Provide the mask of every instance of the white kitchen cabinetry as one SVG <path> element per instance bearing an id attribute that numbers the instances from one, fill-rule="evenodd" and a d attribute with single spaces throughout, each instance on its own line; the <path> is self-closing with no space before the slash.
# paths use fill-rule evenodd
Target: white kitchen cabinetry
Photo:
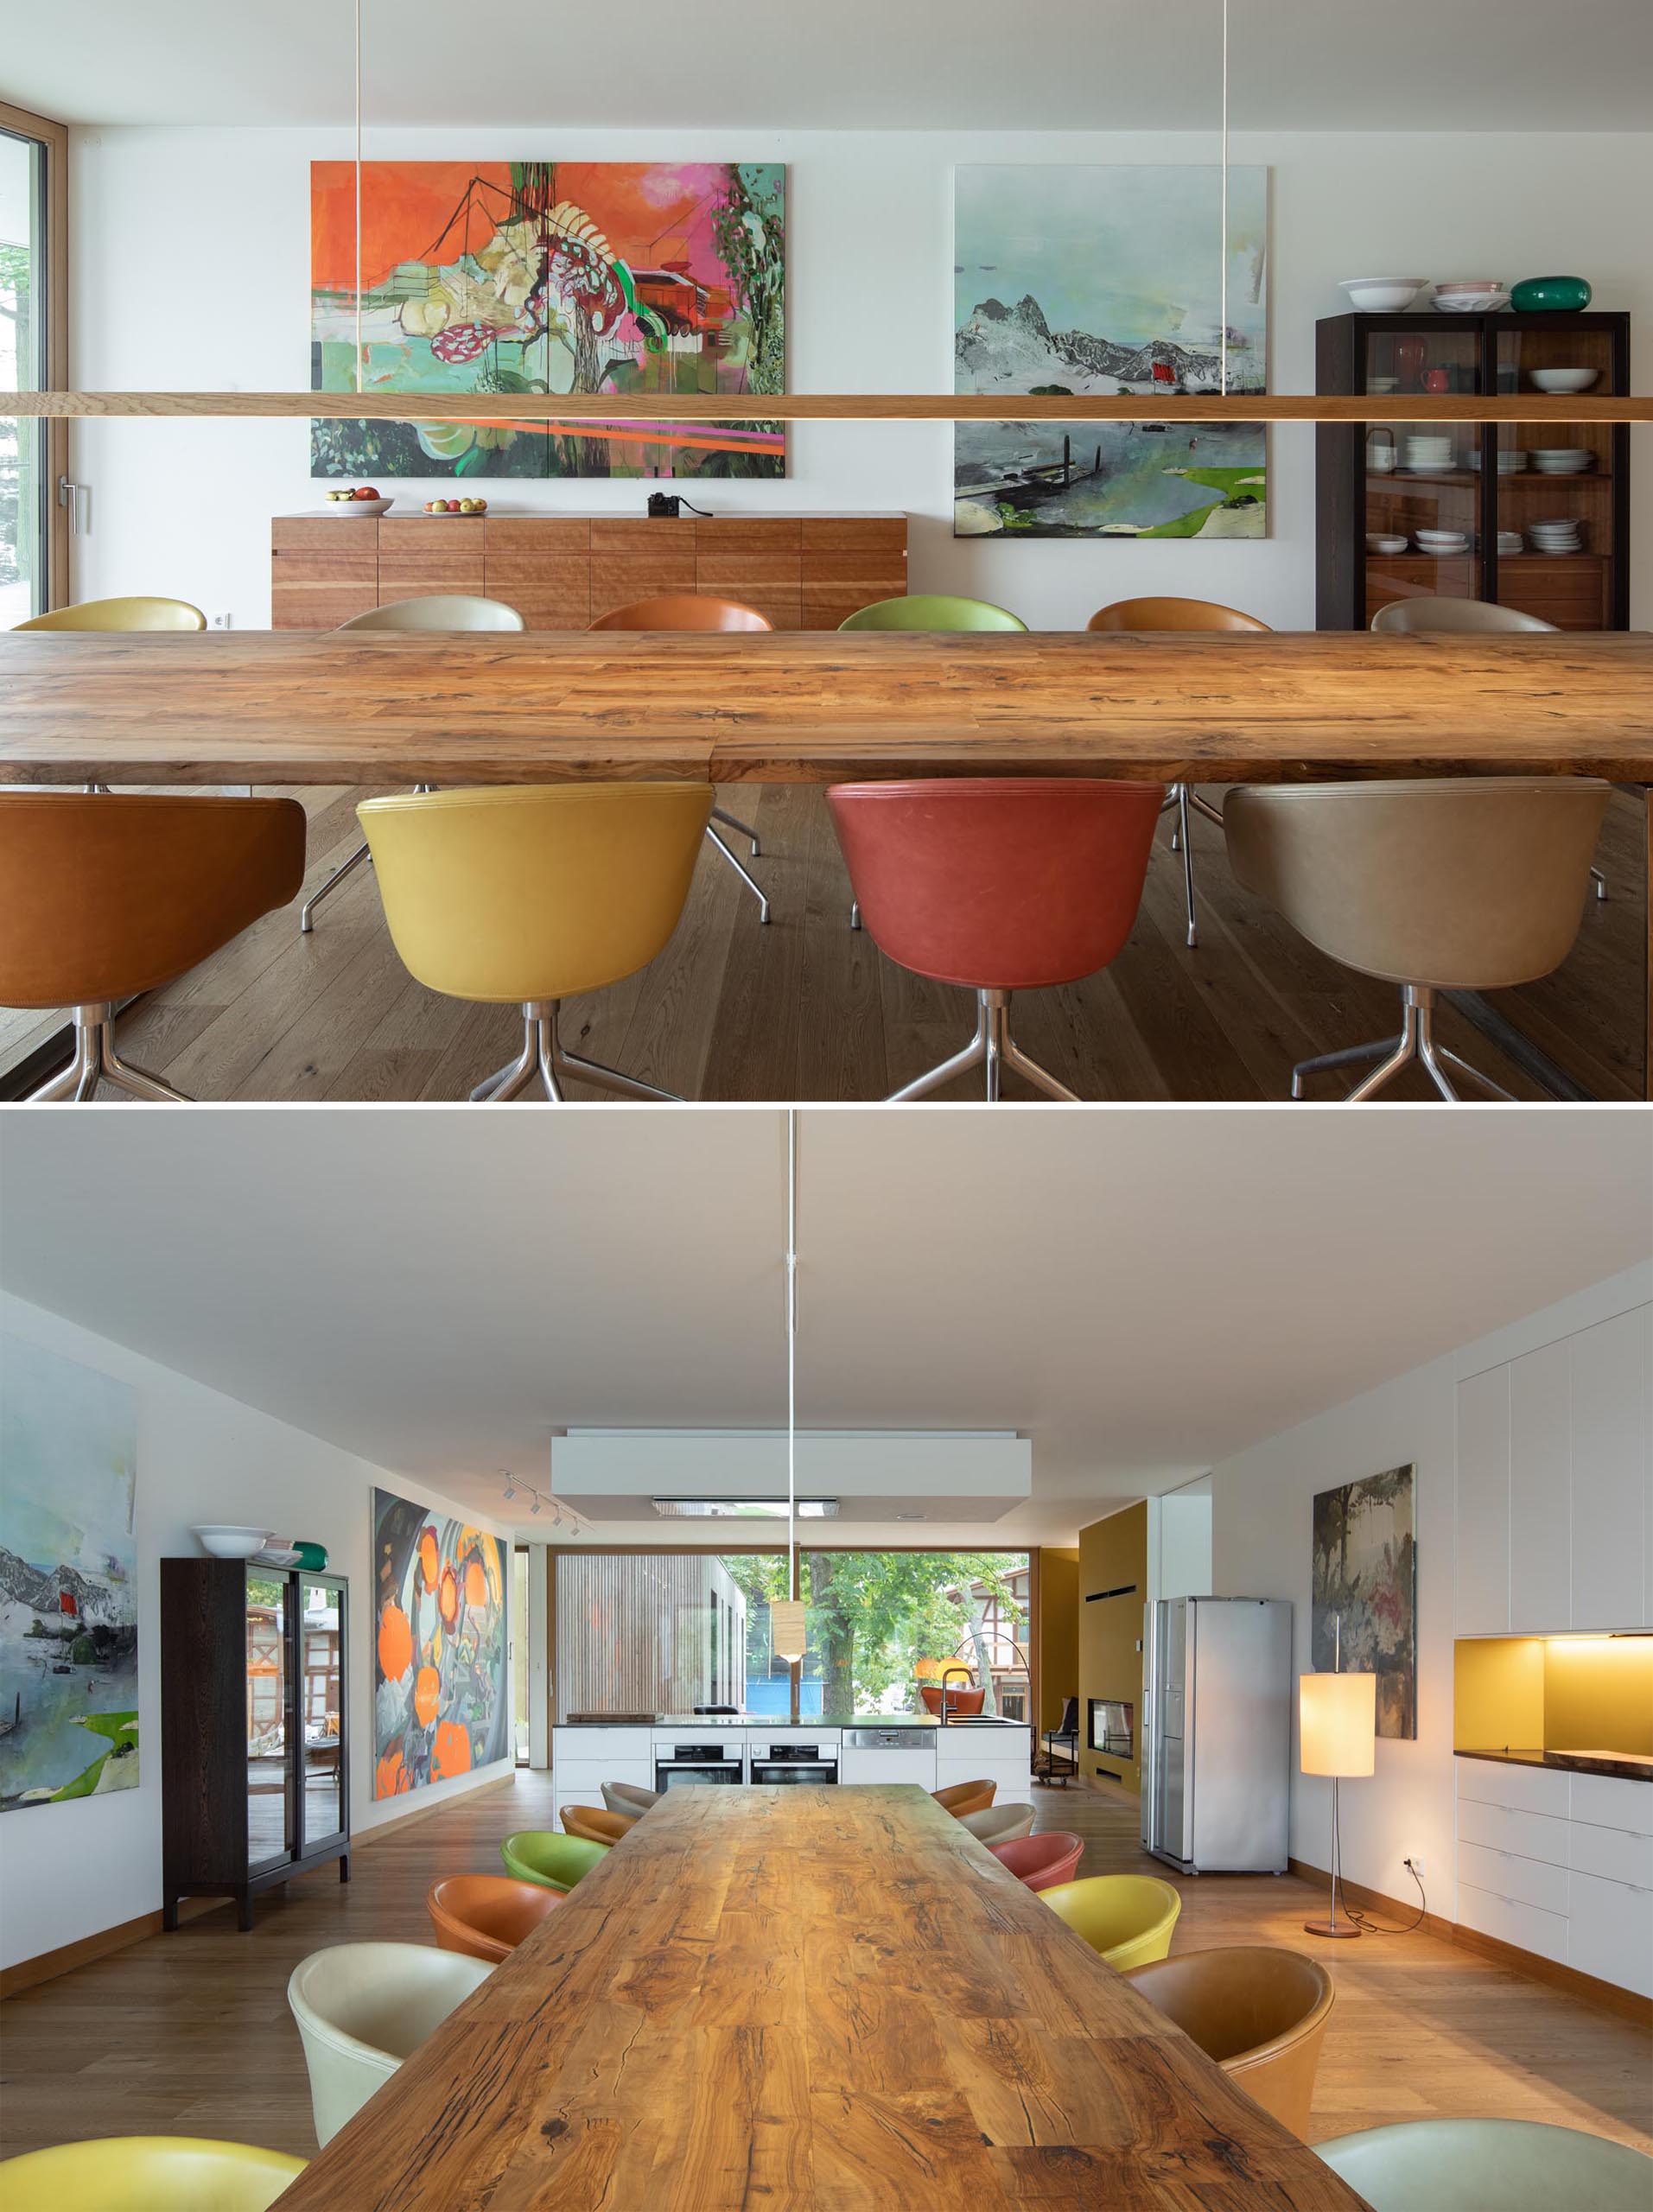
<path id="1" fill-rule="evenodd" d="M 1459 1635 L 1507 1633 L 1510 1624 L 1510 1387 L 1507 1364 L 1466 1379 L 1458 1389 L 1458 1414 L 1456 1628 Z"/>
<path id="2" fill-rule="evenodd" d="M 649 1789 L 654 1786 L 654 1769 L 649 1727 L 598 1727 L 556 1726 L 552 1731 L 552 1785 L 557 1804 L 602 1805 L 601 1786 L 603 1781 L 626 1783 Z"/>
<path id="3" fill-rule="evenodd" d="M 1460 1924 L 1642 1995 L 1653 1996 L 1653 1783 L 1459 1758 L 1457 1766 L 1458 1919 Z"/>
<path id="4" fill-rule="evenodd" d="M 1509 1624 L 1511 1632 L 1539 1630 L 1567 1619 L 1569 1608 L 1569 1343 L 1561 1339 L 1512 1362 L 1509 1372 L 1510 1476 L 1510 1567 Z"/>
<path id="5" fill-rule="evenodd" d="M 1571 1627 L 1576 1630 L 1622 1628 L 1650 1622 L 1653 1594 L 1646 1586 L 1650 1452 L 1648 1403 L 1653 1307 L 1642 1307 L 1599 1325 L 1572 1338 Z"/>
<path id="6" fill-rule="evenodd" d="M 1459 1636 L 1603 1630 L 1653 1624 L 1653 1306 L 1644 1305 L 1460 1382 L 1458 1391 L 1455 1624 Z"/>
<path id="7" fill-rule="evenodd" d="M 938 1786 L 935 1749 L 930 1743 L 912 1750 L 861 1749 L 848 1742 L 848 1731 L 840 1758 L 839 1777 L 841 1784 L 915 1784 L 932 1792 Z"/>
<path id="8" fill-rule="evenodd" d="M 945 1789 L 970 1780 L 991 1780 L 996 1784 L 996 1803 L 1027 1803 L 1031 1794 L 1031 1737 L 1027 1729 L 1021 1726 L 976 1730 L 967 1726 L 937 1731 L 935 1789 Z"/>

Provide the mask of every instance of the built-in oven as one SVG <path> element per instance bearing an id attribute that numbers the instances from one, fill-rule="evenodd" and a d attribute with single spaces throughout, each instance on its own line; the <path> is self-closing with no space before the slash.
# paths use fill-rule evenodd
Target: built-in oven
<path id="1" fill-rule="evenodd" d="M 753 1743 L 749 1755 L 749 1781 L 753 1784 L 834 1785 L 838 1780 L 838 1757 L 836 1745 L 830 1743 Z"/>
<path id="2" fill-rule="evenodd" d="M 701 1740 L 658 1744 L 655 1748 L 655 1787 L 661 1791 L 687 1784 L 741 1785 L 745 1779 L 745 1760 L 740 1745 Z"/>

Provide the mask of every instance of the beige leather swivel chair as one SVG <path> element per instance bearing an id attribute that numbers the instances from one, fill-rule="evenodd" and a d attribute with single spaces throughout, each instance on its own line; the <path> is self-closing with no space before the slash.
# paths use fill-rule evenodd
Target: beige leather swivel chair
<path id="1" fill-rule="evenodd" d="M 1560 776 L 1544 779 L 1472 779 L 1242 787 L 1230 793 L 1223 814 L 1231 868 L 1239 882 L 1270 901 L 1310 943 L 1350 967 L 1401 986 L 1404 1014 L 1400 1035 L 1319 1056 L 1294 1068 L 1292 1095 L 1300 1098 L 1305 1077 L 1317 1071 L 1378 1059 L 1380 1065 L 1347 1095 L 1351 1102 L 1372 1097 L 1416 1058 L 1445 1099 L 1458 1099 L 1448 1068 L 1503 1098 L 1510 1094 L 1434 1040 L 1432 1016 L 1440 990 L 1505 988 L 1548 974 L 1566 958 L 1578 931 L 1610 785 L 1599 780 Z"/>

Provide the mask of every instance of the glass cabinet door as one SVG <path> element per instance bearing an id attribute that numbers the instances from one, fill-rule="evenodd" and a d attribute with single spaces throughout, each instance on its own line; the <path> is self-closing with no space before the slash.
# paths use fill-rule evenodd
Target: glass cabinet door
<path id="1" fill-rule="evenodd" d="M 297 1579 L 298 1706 L 301 1748 L 301 1853 L 340 1834 L 344 1827 L 344 1687 L 342 1662 L 343 1589 L 334 1582 L 302 1573 Z"/>
<path id="2" fill-rule="evenodd" d="M 1382 399 L 1388 395 L 1473 393 L 1481 389 L 1481 326 L 1478 319 L 1433 315 L 1375 325 L 1363 333 L 1364 388 L 1377 403 L 1366 425 L 1364 458 L 1365 622 L 1393 600 L 1427 594 L 1472 597 L 1481 596 L 1481 486 L 1479 434 L 1472 424 L 1389 424 L 1383 419 Z"/>
<path id="3" fill-rule="evenodd" d="M 246 1577 L 245 1630 L 248 1856 L 249 1871 L 255 1872 L 292 1856 L 292 1825 L 288 1759 L 290 1687 L 288 1670 L 288 1629 L 290 1583 L 287 1576 L 249 1571 Z"/>
<path id="4" fill-rule="evenodd" d="M 1546 422 L 1498 424 L 1496 466 L 1497 595 L 1500 601 L 1565 630 L 1611 627 L 1616 596 L 1612 429 L 1609 425 Z M 1500 395 L 1576 391 L 1599 397 L 1614 395 L 1614 350 L 1610 333 L 1558 321 L 1534 328 L 1496 331 L 1496 379 Z"/>

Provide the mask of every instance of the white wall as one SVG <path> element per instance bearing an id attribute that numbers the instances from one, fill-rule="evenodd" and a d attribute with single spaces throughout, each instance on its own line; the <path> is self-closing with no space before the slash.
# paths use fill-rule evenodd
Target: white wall
<path id="1" fill-rule="evenodd" d="M 1653 1268 L 1643 1265 L 1415 1370 L 1221 1464 L 1213 1470 L 1213 1589 L 1219 1595 L 1287 1599 L 1294 1604 L 1294 1669 L 1310 1668 L 1311 1503 L 1315 1493 L 1410 1461 L 1415 1468 L 1418 1643 L 1418 1736 L 1415 1741 L 1379 1740 L 1374 1777 L 1342 1785 L 1343 1866 L 1348 1877 L 1402 1901 L 1416 1895 L 1401 1861 L 1408 1855 L 1422 1859 L 1430 1911 L 1454 1917 L 1453 1722 L 1453 1675 L 1457 1384 L 1461 1378 L 1622 1313 L 1653 1297 Z M 1329 1864 L 1330 1783 L 1296 1774 L 1294 1746 L 1291 1853 L 1318 1867 Z"/>
<path id="2" fill-rule="evenodd" d="M 1212 1593 L 1212 1483 L 1209 1474 L 1150 1501 L 1151 1517 L 1158 1519 L 1157 1573 L 1151 1580 L 1152 1596 L 1166 1599 Z"/>
<path id="3" fill-rule="evenodd" d="M 376 1484 L 402 1487 L 394 1476 L 8 1294 L 0 1294 L 0 1329 L 131 1384 L 137 1393 L 137 1516 L 140 1778 L 137 1789 L 0 1816 L 0 1963 L 10 1965 L 160 1908 L 162 1835 L 159 1559 L 198 1553 L 191 1526 L 210 1521 L 252 1525 L 271 1522 L 327 1545 L 330 1567 L 350 1581 L 351 1789 L 353 1831 L 366 1832 L 382 1821 L 474 1788 L 512 1770 L 509 1759 L 377 1808 L 372 1802 L 372 1594 L 370 1491 Z M 430 1494 L 429 1503 L 470 1519 L 472 1513 Z M 303 1879 L 337 1879 L 328 1869 Z"/>
<path id="4" fill-rule="evenodd" d="M 1313 321 L 1342 308 L 1338 279 L 1376 272 L 1522 276 L 1576 269 L 1592 278 L 1598 306 L 1631 310 L 1644 391 L 1653 288 L 1645 211 L 1653 200 L 1653 135 L 1237 133 L 1231 158 L 1272 168 L 1272 384 L 1281 393 L 1313 390 Z M 350 156 L 348 134 L 327 129 L 109 129 L 76 131 L 71 149 L 73 244 L 73 383 L 86 389 L 301 389 L 309 385 L 308 162 Z M 958 162 L 1211 162 L 1214 133 L 563 131 L 370 130 L 366 158 L 750 159 L 789 164 L 790 387 L 799 393 L 952 389 L 951 168 Z M 1289 425 L 1273 434 L 1270 540 L 1257 543 L 954 541 L 950 426 L 802 424 L 793 432 L 790 482 L 715 486 L 707 504 L 722 512 L 905 510 L 912 516 L 911 588 L 970 591 L 1012 605 L 1036 627 L 1078 627 L 1104 601 L 1148 589 L 1237 601 L 1279 627 L 1313 626 L 1313 429 Z M 79 545 L 77 596 L 137 590 L 179 594 L 245 626 L 269 623 L 268 516 L 315 506 L 305 423 L 118 422 L 76 428 L 73 473 L 93 486 L 92 534 Z M 488 486 L 496 507 L 640 514 L 640 483 L 499 484 Z M 1653 433 L 1638 428 L 1632 622 L 1653 625 Z M 383 487 L 410 505 L 450 487 L 408 480 Z"/>

